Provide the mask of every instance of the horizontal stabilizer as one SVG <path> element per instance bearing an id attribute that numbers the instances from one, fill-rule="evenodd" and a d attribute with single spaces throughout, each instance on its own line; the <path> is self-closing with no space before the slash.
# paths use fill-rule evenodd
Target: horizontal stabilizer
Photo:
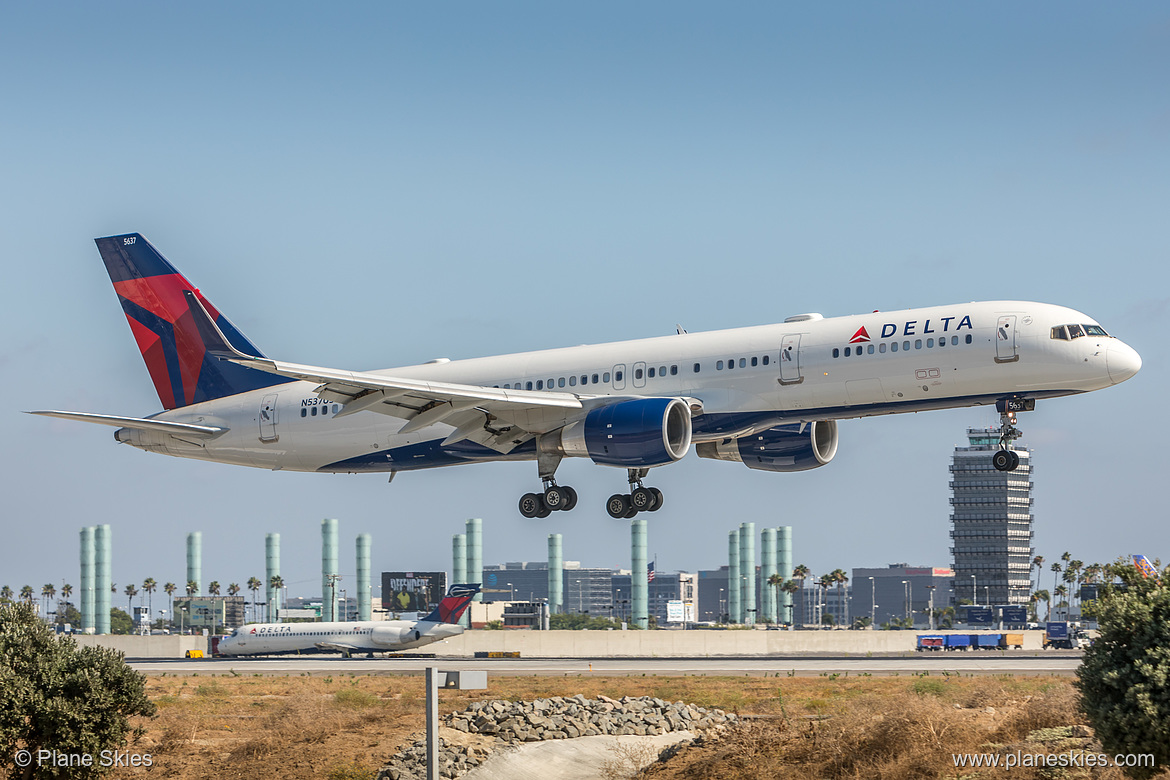
<path id="1" fill-rule="evenodd" d="M 227 428 L 151 419 L 50 410 L 26 412 L 31 414 L 92 423 L 121 428 L 130 428 L 170 434 L 211 438 L 226 432 Z"/>

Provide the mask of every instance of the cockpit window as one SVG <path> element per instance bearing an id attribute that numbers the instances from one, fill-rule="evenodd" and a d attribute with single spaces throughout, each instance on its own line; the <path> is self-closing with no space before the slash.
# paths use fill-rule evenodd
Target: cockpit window
<path id="1" fill-rule="evenodd" d="M 240 630 L 241 629 L 238 628 L 234 629 L 230 635 L 230 636 L 234 638 L 234 637 L 238 636 Z"/>
<path id="2" fill-rule="evenodd" d="M 1109 337 L 1109 335 L 1100 325 L 1090 325 L 1070 324 L 1053 327 L 1051 331 L 1051 338 L 1057 340 L 1064 340 L 1075 339 L 1084 336 Z"/>

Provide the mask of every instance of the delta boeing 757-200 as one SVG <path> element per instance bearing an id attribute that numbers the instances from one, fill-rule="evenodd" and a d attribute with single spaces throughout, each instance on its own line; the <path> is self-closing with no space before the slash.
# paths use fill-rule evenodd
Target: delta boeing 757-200
<path id="1" fill-rule="evenodd" d="M 627 470 L 629 490 L 609 497 L 606 510 L 616 518 L 661 508 L 662 492 L 642 484 L 650 469 L 679 461 L 693 446 L 698 457 L 740 462 L 753 469 L 790 473 L 825 466 L 837 452 L 839 419 L 994 404 L 1001 414 L 1000 448 L 991 458 L 997 470 L 1017 468 L 1015 413 L 1032 409 L 1036 401 L 1106 388 L 1133 377 L 1141 367 L 1140 355 L 1085 314 L 1057 305 L 1019 301 L 980 302 L 831 318 L 801 313 L 776 324 L 644 339 L 367 371 L 313 367 L 267 358 L 141 235 L 135 233 L 95 239 L 165 411 L 143 418 L 56 411 L 41 414 L 114 426 L 116 440 L 150 452 L 269 469 L 334 473 L 389 472 L 500 460 L 535 460 L 542 489 L 520 498 L 520 513 L 533 518 L 576 506 L 577 492 L 555 481 L 556 468 L 566 456 Z"/>

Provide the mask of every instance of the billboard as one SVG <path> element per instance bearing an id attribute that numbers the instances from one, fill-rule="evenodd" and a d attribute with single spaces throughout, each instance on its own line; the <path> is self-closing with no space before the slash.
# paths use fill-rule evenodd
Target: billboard
<path id="1" fill-rule="evenodd" d="M 1025 624 L 1027 621 L 1027 608 L 1024 606 L 1003 606 L 999 608 L 1001 611 L 1001 618 L 1002 622 L 1012 624 Z"/>
<path id="2" fill-rule="evenodd" d="M 382 608 L 395 613 L 410 612 L 429 612 L 436 606 L 445 594 L 447 589 L 447 572 L 382 572 Z"/>
<path id="3" fill-rule="evenodd" d="M 684 622 L 685 617 L 683 600 L 668 600 L 666 606 L 667 622 L 674 623 Z"/>
<path id="4" fill-rule="evenodd" d="M 994 619 L 992 607 L 984 607 L 968 606 L 966 612 L 966 622 L 971 625 L 991 625 Z"/>

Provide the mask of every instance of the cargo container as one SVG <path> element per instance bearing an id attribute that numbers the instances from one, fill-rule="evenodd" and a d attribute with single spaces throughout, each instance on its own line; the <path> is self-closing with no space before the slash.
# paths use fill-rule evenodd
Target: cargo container
<path id="1" fill-rule="evenodd" d="M 1009 633 L 1002 635 L 1002 642 L 1000 646 L 1006 648 L 1017 648 L 1022 649 L 1023 645 L 1024 635 L 1021 633 Z"/>
<path id="2" fill-rule="evenodd" d="M 942 635 L 919 635 L 917 638 L 917 651 L 942 651 L 945 647 L 945 637 Z"/>
<path id="3" fill-rule="evenodd" d="M 999 648 L 1002 635 L 998 633 L 980 633 L 971 635 L 971 643 L 973 647 L 977 647 L 981 649 L 995 648 Z"/>
<path id="4" fill-rule="evenodd" d="M 971 643 L 971 637 L 967 634 L 953 634 L 945 636 L 945 646 L 947 650 L 965 650 L 970 649 Z"/>

